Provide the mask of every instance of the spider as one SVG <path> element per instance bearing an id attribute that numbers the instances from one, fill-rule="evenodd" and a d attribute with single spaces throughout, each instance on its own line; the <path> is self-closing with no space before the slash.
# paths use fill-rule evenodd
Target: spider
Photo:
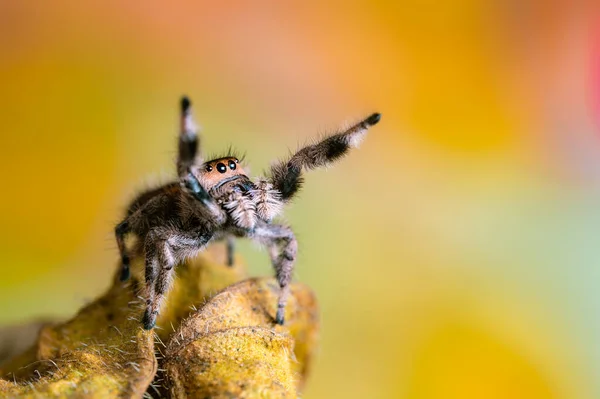
<path id="1" fill-rule="evenodd" d="M 287 160 L 273 164 L 267 177 L 261 177 L 253 181 L 246 174 L 238 158 L 232 155 L 204 162 L 199 152 L 200 141 L 197 126 L 192 117 L 190 100 L 184 96 L 181 101 L 180 129 L 177 162 L 178 180 L 142 193 L 130 203 L 124 219 L 114 229 L 121 258 L 120 279 L 125 282 L 129 277 L 131 254 L 125 244 L 125 237 L 132 233 L 138 238 L 139 252 L 145 255 L 145 290 L 146 308 L 142 321 L 144 329 L 149 330 L 154 327 L 162 303 L 171 285 L 175 266 L 187 258 L 194 256 L 214 240 L 227 240 L 228 264 L 233 264 L 234 237 L 246 237 L 256 241 L 267 248 L 280 288 L 275 319 L 278 324 L 284 324 L 284 312 L 298 247 L 295 236 L 289 227 L 271 222 L 282 212 L 284 205 L 293 199 L 303 183 L 302 171 L 324 166 L 346 154 L 350 148 L 358 146 L 369 128 L 379 122 L 381 114 L 375 113 L 344 131 L 325 138 L 319 142 L 301 148 Z"/>

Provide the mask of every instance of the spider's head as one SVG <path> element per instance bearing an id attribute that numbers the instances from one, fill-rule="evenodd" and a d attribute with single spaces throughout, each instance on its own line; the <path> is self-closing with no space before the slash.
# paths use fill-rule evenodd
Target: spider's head
<path id="1" fill-rule="evenodd" d="M 198 169 L 197 173 L 199 178 L 206 190 L 210 191 L 211 190 L 217 189 L 229 182 L 232 182 L 238 180 L 247 180 L 247 176 L 242 168 L 238 159 L 234 157 L 225 157 L 206 162 Z"/>

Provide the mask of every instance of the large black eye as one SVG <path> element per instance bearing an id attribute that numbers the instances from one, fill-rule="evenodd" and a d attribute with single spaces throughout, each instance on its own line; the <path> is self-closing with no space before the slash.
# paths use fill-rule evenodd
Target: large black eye
<path id="1" fill-rule="evenodd" d="M 236 164 L 233 160 L 229 160 L 229 167 L 231 170 L 235 170 L 236 168 Z"/>
<path id="2" fill-rule="evenodd" d="M 225 173 L 227 169 L 225 165 L 226 164 L 220 163 L 218 163 L 216 167 L 217 167 L 217 170 L 221 173 Z"/>
<path id="3" fill-rule="evenodd" d="M 206 165 L 206 170 L 207 172 L 211 172 L 213 169 L 211 165 Z"/>

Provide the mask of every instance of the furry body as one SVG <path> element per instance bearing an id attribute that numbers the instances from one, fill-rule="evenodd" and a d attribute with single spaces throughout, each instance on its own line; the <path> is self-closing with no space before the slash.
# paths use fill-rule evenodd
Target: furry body
<path id="1" fill-rule="evenodd" d="M 291 200 L 302 184 L 302 170 L 324 166 L 342 157 L 349 149 L 358 145 L 370 127 L 379 121 L 380 115 L 374 114 L 343 132 L 330 136 L 315 144 L 302 148 L 287 161 L 279 162 L 272 167 L 270 175 L 254 182 L 246 175 L 237 158 L 231 156 L 204 162 L 198 152 L 199 142 L 196 125 L 191 117 L 191 103 L 184 97 L 181 103 L 181 132 L 179 138 L 177 167 L 179 180 L 140 194 L 129 206 L 124 220 L 116 226 L 115 233 L 122 261 L 121 280 L 129 279 L 130 252 L 125 243 L 125 235 L 134 233 L 140 240 L 140 252 L 145 258 L 145 295 L 147 307 L 142 322 L 145 329 L 153 328 L 163 300 L 171 285 L 175 266 L 204 249 L 212 240 L 228 239 L 228 263 L 232 263 L 233 237 L 245 237 L 256 241 L 267 247 L 281 291 L 278 300 L 275 321 L 280 324 L 284 323 L 284 312 L 298 247 L 295 236 L 289 227 L 271 223 L 273 219 L 282 212 L 284 204 Z"/>

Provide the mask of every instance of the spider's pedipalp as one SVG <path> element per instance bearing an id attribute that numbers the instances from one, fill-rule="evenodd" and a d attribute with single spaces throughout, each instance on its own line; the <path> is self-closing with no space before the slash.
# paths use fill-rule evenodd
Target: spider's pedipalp
<path id="1" fill-rule="evenodd" d="M 378 123 L 381 117 L 380 113 L 374 113 L 365 119 L 342 132 L 329 136 L 317 143 L 300 148 L 286 163 L 285 161 L 277 163 L 271 167 L 271 180 L 274 186 L 281 194 L 281 198 L 284 202 L 289 201 L 300 188 L 303 181 L 301 174 L 303 169 L 312 169 L 325 166 L 334 161 L 344 156 L 350 148 L 355 148 L 359 146 L 370 127 Z"/>
<path id="2" fill-rule="evenodd" d="M 256 223 L 256 206 L 252 198 L 240 192 L 232 192 L 228 200 L 223 206 L 227 211 L 234 223 L 241 228 L 250 230 L 253 229 Z"/>
<path id="3" fill-rule="evenodd" d="M 257 216 L 262 220 L 269 222 L 283 211 L 283 203 L 281 200 L 280 192 L 274 188 L 272 183 L 265 179 L 259 179 L 256 184 L 256 188 L 253 193 Z"/>

